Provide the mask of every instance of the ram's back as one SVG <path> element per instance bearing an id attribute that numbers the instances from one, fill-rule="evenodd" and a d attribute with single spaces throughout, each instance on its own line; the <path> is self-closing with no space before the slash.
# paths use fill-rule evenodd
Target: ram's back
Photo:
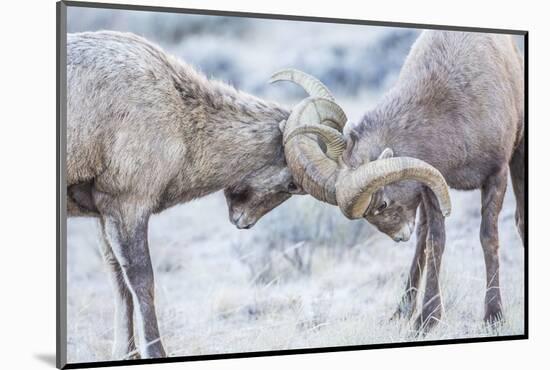
<path id="1" fill-rule="evenodd" d="M 514 136 L 523 115 L 523 63 L 512 38 L 507 35 L 446 31 L 425 31 L 413 46 L 402 71 L 401 78 L 406 81 L 410 79 L 415 87 L 416 96 L 422 97 L 423 106 L 432 110 L 432 116 L 448 118 L 440 121 L 434 120 L 434 124 L 467 127 L 475 131 L 475 138 L 486 138 L 494 142 L 495 131 L 501 131 L 503 135 Z"/>
<path id="2" fill-rule="evenodd" d="M 416 154 L 441 170 L 450 184 L 458 188 L 475 188 L 502 163 L 508 163 L 515 148 L 523 136 L 523 61 L 512 38 L 506 35 L 445 31 L 425 31 L 414 44 L 401 72 L 396 92 L 409 110 L 407 114 L 415 124 L 410 136 L 411 143 L 424 142 L 433 143 L 416 150 Z"/>
<path id="3" fill-rule="evenodd" d="M 138 36 L 113 32 L 92 32 L 67 35 L 67 185 L 90 181 L 111 167 L 115 167 L 121 182 L 124 176 L 133 176 L 132 170 L 138 163 L 141 169 L 147 168 L 147 162 L 162 155 L 159 151 L 165 150 L 178 127 L 178 116 L 185 109 L 170 77 L 179 74 L 174 68 L 183 68 L 162 51 Z"/>

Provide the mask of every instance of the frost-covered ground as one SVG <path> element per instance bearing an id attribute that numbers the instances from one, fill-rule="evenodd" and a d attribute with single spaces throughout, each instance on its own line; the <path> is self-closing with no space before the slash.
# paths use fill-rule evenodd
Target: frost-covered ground
<path id="1" fill-rule="evenodd" d="M 417 340 L 407 321 L 389 321 L 402 292 L 414 250 L 414 241 L 397 244 L 360 221 L 353 223 L 339 215 L 339 211 L 329 206 L 322 206 L 308 196 L 293 198 L 267 216 L 250 231 L 239 231 L 228 222 L 223 195 L 219 193 L 194 202 L 174 208 L 152 218 L 149 240 L 156 276 L 157 309 L 164 342 L 171 356 L 409 341 Z M 522 334 L 524 330 L 523 249 L 516 233 L 513 218 L 514 198 L 509 190 L 500 224 L 501 248 L 501 281 L 506 323 L 496 331 L 488 331 L 482 324 L 485 279 L 483 257 L 478 237 L 479 211 L 479 192 L 453 192 L 454 213 L 448 222 L 448 240 L 442 267 L 442 289 L 445 307 L 443 322 L 424 339 L 463 338 L 490 335 Z M 70 362 L 108 360 L 113 338 L 112 322 L 113 308 L 111 292 L 98 249 L 95 222 L 88 219 L 70 219 L 68 227 L 68 353 Z M 335 237 L 334 244 L 296 243 L 291 239 L 301 233 L 323 242 L 319 230 L 328 224 L 344 231 Z M 346 245 L 346 233 L 356 235 L 358 228 L 367 235 L 352 246 Z M 300 268 L 292 248 L 296 246 L 306 267 Z"/>
<path id="2" fill-rule="evenodd" d="M 229 223 L 225 201 L 221 193 L 173 208 L 151 219 L 149 241 L 155 270 L 157 310 L 165 347 L 172 356 L 395 342 L 517 334 L 524 333 L 524 251 L 514 225 L 515 202 L 510 186 L 500 220 L 501 258 L 501 282 L 506 322 L 498 329 L 488 329 L 482 324 L 485 277 L 483 257 L 478 235 L 480 219 L 480 192 L 452 192 L 453 214 L 447 222 L 447 245 L 442 266 L 442 288 L 445 312 L 442 323 L 424 338 L 417 338 L 408 321 L 389 321 L 401 295 L 414 251 L 414 240 L 398 245 L 362 221 L 348 221 L 337 208 L 322 204 L 307 196 L 294 197 L 266 216 L 251 230 L 239 231 Z M 313 73 L 332 88 L 351 120 L 356 120 L 394 80 L 405 56 L 418 31 L 371 27 L 176 15 L 154 13 L 74 9 L 69 11 L 69 31 L 106 29 L 131 31 L 145 36 L 211 75 L 258 95 L 294 104 L 304 95 L 290 84 L 269 87 L 266 82 L 270 74 L 281 68 L 292 66 Z M 68 362 L 109 360 L 113 337 L 113 306 L 111 288 L 99 255 L 96 223 L 90 219 L 69 219 L 68 227 Z"/>

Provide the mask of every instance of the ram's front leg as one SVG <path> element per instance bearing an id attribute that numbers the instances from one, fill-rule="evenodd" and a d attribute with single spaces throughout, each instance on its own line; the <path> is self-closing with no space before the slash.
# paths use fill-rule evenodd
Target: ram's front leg
<path id="1" fill-rule="evenodd" d="M 100 211 L 107 241 L 111 246 L 115 256 L 119 263 L 126 283 L 132 295 L 134 307 L 137 317 L 137 330 L 141 355 L 142 358 L 153 358 L 166 356 L 160 337 L 154 303 L 154 279 L 152 265 L 148 248 L 147 233 L 148 222 L 150 213 L 143 209 L 141 204 L 132 202 L 131 199 L 121 199 L 98 192 L 95 196 Z"/>
<path id="2" fill-rule="evenodd" d="M 134 334 L 134 325 L 133 318 L 134 308 L 132 295 L 126 283 L 122 269 L 119 262 L 114 253 L 112 248 L 107 239 L 103 222 L 101 222 L 101 235 L 102 237 L 101 250 L 113 288 L 115 300 L 114 331 L 114 341 L 112 353 L 113 359 L 118 360 L 139 358 L 139 354 L 136 349 Z"/>
<path id="3" fill-rule="evenodd" d="M 414 313 L 416 305 L 416 301 L 423 272 L 425 267 L 426 257 L 425 249 L 426 250 L 427 225 L 425 212 L 423 203 L 421 201 L 418 209 L 419 215 L 416 230 L 416 249 L 410 269 L 404 293 L 396 311 L 391 319 L 402 318 L 410 319 Z"/>
<path id="4" fill-rule="evenodd" d="M 422 201 L 425 207 L 427 224 L 426 251 L 426 284 L 424 297 L 422 305 L 422 310 L 415 324 L 417 330 L 425 331 L 429 330 L 440 321 L 443 309 L 441 297 L 439 276 L 442 257 L 445 246 L 445 221 L 440 209 L 437 199 L 431 190 L 426 189 L 422 191 Z"/>

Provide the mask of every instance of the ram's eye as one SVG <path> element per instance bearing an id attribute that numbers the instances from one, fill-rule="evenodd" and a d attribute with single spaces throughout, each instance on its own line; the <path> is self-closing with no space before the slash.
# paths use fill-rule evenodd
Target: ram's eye
<path id="1" fill-rule="evenodd" d="M 292 182 L 290 182 L 287 186 L 288 191 L 290 192 L 294 192 L 298 190 L 298 188 L 296 184 Z"/>
<path id="2" fill-rule="evenodd" d="M 387 208 L 387 203 L 385 200 L 377 209 L 378 212 L 380 212 L 385 209 Z"/>

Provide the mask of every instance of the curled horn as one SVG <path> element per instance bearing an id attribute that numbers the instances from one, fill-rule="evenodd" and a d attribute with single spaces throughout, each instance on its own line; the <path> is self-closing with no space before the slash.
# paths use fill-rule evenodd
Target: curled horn
<path id="1" fill-rule="evenodd" d="M 373 194 L 380 188 L 391 183 L 404 180 L 416 180 L 428 186 L 434 193 L 438 200 L 441 211 L 444 216 L 449 216 L 451 212 L 451 202 L 447 184 L 442 174 L 434 167 L 420 159 L 408 157 L 396 157 L 376 160 L 365 164 L 355 169 L 344 168 L 340 171 L 336 185 L 337 202 L 344 215 L 351 219 L 362 218 L 369 207 Z"/>
<path id="2" fill-rule="evenodd" d="M 366 163 L 356 169 L 349 168 L 340 159 L 346 145 L 341 133 L 347 121 L 347 117 L 341 107 L 334 102 L 334 98 L 326 86 L 312 76 L 298 70 L 287 69 L 273 75 L 270 82 L 285 80 L 292 81 L 303 87 L 312 97 L 304 100 L 293 110 L 284 127 L 283 138 L 286 158 L 294 177 L 302 186 L 304 190 L 319 200 L 338 205 L 346 216 L 353 219 L 363 217 L 369 206 L 374 192 L 380 188 L 391 183 L 404 180 L 416 180 L 423 183 L 433 191 L 437 198 L 443 215 L 448 216 L 452 210 L 447 183 L 441 173 L 431 165 L 419 159 L 407 157 L 385 158 Z M 325 154 L 318 143 L 307 134 L 313 134 L 325 144 L 327 149 Z"/>
<path id="3" fill-rule="evenodd" d="M 337 159 L 345 148 L 345 144 L 338 130 L 329 126 L 327 123 L 333 123 L 338 127 L 343 125 L 342 121 L 345 117 L 340 107 L 332 100 L 321 98 L 306 98 L 293 109 L 284 128 L 283 139 L 286 160 L 295 180 L 301 185 L 304 190 L 317 199 L 336 205 L 336 192 L 335 185 L 338 169 Z M 317 140 L 306 134 L 314 134 L 327 144 L 327 153 L 323 152 Z"/>
<path id="4" fill-rule="evenodd" d="M 280 71 L 279 71 L 272 75 L 268 83 L 272 83 L 280 81 L 291 81 L 297 84 L 303 88 L 311 97 L 318 97 L 323 98 L 334 101 L 335 100 L 329 89 L 320 81 L 312 76 L 304 72 L 294 69 L 285 69 Z"/>
<path id="5" fill-rule="evenodd" d="M 320 81 L 314 77 L 304 72 L 294 69 L 284 69 L 272 75 L 271 79 L 268 81 L 271 83 L 282 81 L 290 81 L 295 83 L 303 88 L 308 93 L 310 97 L 328 99 L 326 100 L 336 101 L 328 88 Z M 345 112 L 337 105 L 334 109 L 338 109 L 341 117 L 338 118 L 337 122 L 330 121 L 326 121 L 323 123 L 342 132 L 347 120 Z"/>
<path id="6" fill-rule="evenodd" d="M 327 147 L 326 155 L 331 159 L 337 162 L 346 148 L 346 143 L 339 131 L 328 126 L 316 124 L 305 124 L 305 125 L 298 127 L 287 135 L 284 144 L 285 146 L 292 138 L 302 134 L 314 134 L 320 137 Z"/>

